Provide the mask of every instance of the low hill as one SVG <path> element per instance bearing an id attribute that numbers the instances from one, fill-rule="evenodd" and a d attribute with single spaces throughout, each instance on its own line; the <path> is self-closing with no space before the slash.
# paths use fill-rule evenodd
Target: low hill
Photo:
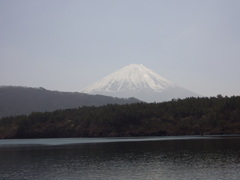
<path id="1" fill-rule="evenodd" d="M 47 90 L 43 88 L 16 87 L 12 86 L 2 86 L 0 89 L 0 118 L 2 117 L 9 116 L 25 114 L 29 114 L 32 112 L 38 112 L 53 111 L 59 109 L 63 109 L 76 108 L 84 106 L 100 106 L 108 104 L 124 104 L 140 102 L 140 101 L 134 98 L 125 99 L 121 98 L 116 98 L 100 95 L 90 95 L 82 93 L 73 92 L 65 92 L 53 91 Z"/>
<path id="2" fill-rule="evenodd" d="M 122 105 L 107 105 L 99 107 L 84 107 L 76 109 L 60 110 L 52 112 L 38 113 L 33 113 L 28 116 L 20 116 L 4 118 L 0 119 L 0 138 L 37 138 L 70 137 L 90 137 L 123 136 L 139 136 L 174 135 L 193 135 L 216 134 L 240 134 L 240 97 L 225 97 L 219 96 L 208 98 L 189 98 L 182 100 L 178 99 L 162 103 L 141 103 Z"/>

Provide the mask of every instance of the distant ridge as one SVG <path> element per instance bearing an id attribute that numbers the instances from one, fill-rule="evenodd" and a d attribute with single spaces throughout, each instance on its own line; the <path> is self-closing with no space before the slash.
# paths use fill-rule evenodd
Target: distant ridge
<path id="1" fill-rule="evenodd" d="M 135 103 L 140 101 L 134 98 L 124 99 L 116 98 L 100 95 L 90 95 L 82 93 L 72 92 L 65 92 L 53 91 L 47 90 L 43 88 L 18 87 L 10 86 L 0 86 L 0 117 L 11 116 L 16 115 L 29 114 L 32 112 L 38 112 L 53 111 L 59 109 L 63 109 L 76 108 L 84 106 L 99 106 L 109 104 L 126 104 Z"/>
<path id="2" fill-rule="evenodd" d="M 152 71 L 141 64 L 132 64 L 125 67 L 109 75 L 89 86 L 80 92 L 91 94 L 98 94 L 116 97 L 126 98 L 129 97 L 134 97 L 143 101 L 150 102 L 159 102 L 171 100 L 174 98 L 183 98 L 195 96 L 199 96 L 195 93 L 178 86 L 172 82 Z"/>

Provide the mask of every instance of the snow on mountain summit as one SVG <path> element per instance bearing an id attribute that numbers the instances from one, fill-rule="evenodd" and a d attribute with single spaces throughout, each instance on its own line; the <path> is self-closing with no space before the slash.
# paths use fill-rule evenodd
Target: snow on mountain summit
<path id="1" fill-rule="evenodd" d="M 128 98 L 129 97 L 135 97 L 141 100 L 149 102 L 154 101 L 161 101 L 171 99 L 176 97 L 167 94 L 168 98 L 161 96 L 162 95 L 166 96 L 166 92 L 171 91 L 172 94 L 174 90 L 179 88 L 176 85 L 153 71 L 147 68 L 141 64 L 131 64 L 107 76 L 91 85 L 82 91 L 83 93 L 94 94 L 98 94 L 111 96 Z"/>
<path id="2" fill-rule="evenodd" d="M 101 91 L 116 92 L 134 90 L 139 91 L 139 90 L 148 88 L 159 92 L 166 88 L 170 86 L 174 86 L 174 84 L 166 79 L 162 77 L 153 71 L 147 68 L 140 64 L 132 64 L 130 65 L 125 67 L 107 76 L 101 80 L 95 83 L 84 90 L 81 92 L 89 93 L 93 93 L 96 91 Z"/>

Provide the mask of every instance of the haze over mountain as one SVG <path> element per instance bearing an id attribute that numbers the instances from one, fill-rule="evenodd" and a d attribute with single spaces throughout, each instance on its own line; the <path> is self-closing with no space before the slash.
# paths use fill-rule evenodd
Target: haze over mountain
<path id="1" fill-rule="evenodd" d="M 195 93 L 183 88 L 178 86 L 172 82 L 152 71 L 141 64 L 132 64 L 125 67 L 109 75 L 98 81 L 86 88 L 81 92 L 89 94 L 98 94 L 116 97 L 123 97 L 125 98 L 130 97 L 134 97 L 143 101 L 148 102 L 159 102 L 171 100 L 174 98 L 184 98 L 188 97 L 199 96 L 199 95 Z"/>
<path id="2" fill-rule="evenodd" d="M 33 112 L 37 112 L 52 111 L 60 109 L 65 109 L 76 108 L 84 106 L 100 106 L 108 104 L 128 104 L 132 103 L 141 102 L 138 100 L 133 98 L 127 99 L 122 99 L 105 96 L 99 95 L 90 95 L 82 93 L 72 92 L 68 92 L 50 91 L 43 88 L 16 87 L 12 86 L 0 86 L 0 117 L 11 116 L 16 115 L 29 114 Z"/>

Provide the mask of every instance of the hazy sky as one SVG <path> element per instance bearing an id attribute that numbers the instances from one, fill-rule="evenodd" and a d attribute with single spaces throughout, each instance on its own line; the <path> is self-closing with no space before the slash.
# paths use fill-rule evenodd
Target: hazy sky
<path id="1" fill-rule="evenodd" d="M 240 0 L 234 0 L 20 0 L 0 0 L 0 85 L 14 85 L 36 87 L 43 87 L 50 90 L 69 91 L 78 91 L 107 75 L 131 63 L 142 64 L 164 77 L 178 85 L 205 96 L 215 96 L 219 94 L 231 96 L 240 94 Z"/>

